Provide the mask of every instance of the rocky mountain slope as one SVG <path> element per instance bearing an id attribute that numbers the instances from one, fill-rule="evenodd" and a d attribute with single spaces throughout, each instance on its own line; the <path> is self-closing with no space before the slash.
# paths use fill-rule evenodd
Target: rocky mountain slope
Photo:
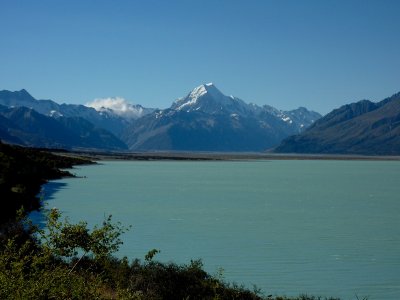
<path id="1" fill-rule="evenodd" d="M 343 106 L 333 111 L 317 121 L 305 131 L 298 135 L 292 136 L 284 140 L 275 150 L 275 152 L 286 153 L 330 153 L 380 155 L 400 155 L 400 93 L 398 93 L 377 103 L 365 100 Z"/>

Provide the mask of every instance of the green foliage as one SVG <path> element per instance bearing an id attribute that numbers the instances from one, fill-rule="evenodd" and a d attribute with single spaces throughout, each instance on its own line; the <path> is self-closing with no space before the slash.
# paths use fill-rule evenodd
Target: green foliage
<path id="1" fill-rule="evenodd" d="M 68 219 L 61 221 L 61 215 L 58 209 L 52 209 L 47 216 L 47 230 L 37 230 L 40 240 L 43 241 L 42 246 L 44 250 L 51 253 L 59 258 L 67 258 L 71 259 L 76 258 L 80 251 L 82 256 L 91 255 L 96 259 L 104 258 L 117 251 L 122 243 L 120 236 L 127 229 L 122 227 L 120 223 L 113 224 L 111 215 L 104 220 L 101 227 L 96 226 L 90 231 L 87 226 L 87 223 L 82 221 L 76 224 L 71 224 Z"/>
<path id="2" fill-rule="evenodd" d="M 260 299 L 257 295 L 240 287 L 231 287 L 220 280 L 211 276 L 203 270 L 201 261 L 193 261 L 188 265 L 177 265 L 173 263 L 166 264 L 154 261 L 154 256 L 160 251 L 155 249 L 151 250 L 143 263 L 138 260 L 129 263 L 128 258 L 118 259 L 112 256 L 121 244 L 120 236 L 126 229 L 112 222 L 111 216 L 105 219 L 101 226 L 95 226 L 91 231 L 85 222 L 73 224 L 66 219 L 62 221 L 60 212 L 56 209 L 52 209 L 47 215 L 47 225 L 45 230 L 40 229 L 24 219 L 4 234 L 0 248 L 0 299 L 60 298 L 65 299 L 207 299 Z M 22 210 L 18 215 L 23 216 Z"/>
<path id="3" fill-rule="evenodd" d="M 284 297 L 278 296 L 275 298 L 268 297 L 267 299 L 276 300 L 341 300 L 338 298 L 330 298 L 322 297 L 318 296 L 318 297 L 315 296 L 301 295 L 297 297 Z"/>
<path id="4" fill-rule="evenodd" d="M 153 257 L 160 251 L 154 249 L 149 252 L 144 262 L 137 259 L 130 263 L 127 258 L 119 259 L 112 256 L 121 244 L 120 236 L 126 229 L 117 224 L 112 223 L 111 217 L 106 218 L 101 226 L 97 226 L 90 230 L 85 222 L 73 224 L 66 219 L 62 221 L 62 216 L 56 208 L 48 213 L 46 230 L 41 230 L 27 221 L 15 223 L 0 235 L 0 299 L 144 299 L 148 300 L 175 299 L 240 299 L 249 300 L 264 299 L 287 300 L 339 300 L 332 298 L 301 296 L 293 298 L 279 297 L 262 297 L 257 289 L 251 291 L 241 286 L 224 282 L 222 268 L 213 276 L 204 271 L 201 260 L 195 260 L 186 265 L 156 262 Z M 21 210 L 17 215 L 24 216 Z"/>
<path id="5" fill-rule="evenodd" d="M 71 274 L 71 266 L 68 264 L 57 259 L 52 252 L 47 251 L 38 244 L 37 240 L 29 238 L 21 238 L 18 234 L 8 238 L 1 248 L 0 263 L 0 299 L 47 299 L 51 298 L 58 299 L 99 299 L 102 283 L 99 277 L 92 273 L 82 270 L 78 273 Z"/>
<path id="6" fill-rule="evenodd" d="M 40 230 L 29 221 L 25 219 L 13 226 L 2 238 L 0 261 L 0 299 L 32 299 L 36 298 L 45 299 L 49 298 L 62 299 L 98 299 L 103 298 L 108 286 L 101 274 L 100 270 L 93 271 L 89 268 L 95 264 L 99 264 L 111 258 L 111 254 L 117 251 L 122 242 L 119 236 L 126 230 L 118 224 L 113 223 L 110 215 L 101 225 L 89 230 L 86 223 L 71 224 L 68 220 L 61 221 L 61 213 L 56 209 L 52 209 L 49 213 L 47 219 L 47 230 Z M 86 256 L 89 256 L 85 265 L 78 266 Z M 17 215 L 22 216 L 22 210 Z M 25 234 L 27 229 L 30 235 Z"/>
<path id="7" fill-rule="evenodd" d="M 148 262 L 151 262 L 156 254 L 160 253 L 160 250 L 154 249 L 153 249 L 149 251 L 148 252 L 145 256 L 145 260 Z"/>

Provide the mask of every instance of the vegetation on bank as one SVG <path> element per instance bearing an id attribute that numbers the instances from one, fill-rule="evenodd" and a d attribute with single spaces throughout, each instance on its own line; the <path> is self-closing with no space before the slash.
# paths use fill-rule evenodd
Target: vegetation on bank
<path id="1" fill-rule="evenodd" d="M 256 291 L 251 291 L 239 286 L 226 283 L 217 276 L 212 276 L 203 270 L 201 261 L 192 261 L 187 265 L 177 265 L 173 263 L 161 263 L 154 260 L 157 250 L 150 250 L 144 261 L 136 260 L 129 262 L 127 258 L 119 259 L 112 256 L 122 242 L 120 236 L 126 229 L 118 223 L 114 224 L 108 216 L 101 225 L 89 230 L 85 221 L 73 225 L 66 219 L 62 220 L 58 209 L 52 209 L 47 216 L 47 229 L 40 229 L 20 214 L 18 220 L 0 237 L 0 299 L 141 299 L 247 299 L 251 300 L 262 299 L 296 299 L 309 300 L 322 298 L 302 296 L 297 298 L 263 297 Z"/>
<path id="2" fill-rule="evenodd" d="M 88 163 L 90 161 L 62 156 L 56 156 L 48 152 L 5 145 L 0 142 L 0 188 L 2 207 L 7 209 L 1 211 L 0 246 L 0 299 L 219 299 L 241 299 L 320 300 L 329 298 L 302 296 L 294 298 L 263 296 L 256 290 L 252 291 L 238 285 L 226 283 L 221 277 L 211 275 L 203 270 L 201 261 L 192 261 L 184 266 L 171 263 L 162 263 L 153 259 L 158 250 L 150 250 L 144 260 L 136 259 L 130 262 L 127 258 L 119 259 L 113 256 L 122 242 L 120 236 L 128 229 L 117 223 L 113 223 L 110 216 L 99 226 L 89 229 L 84 221 L 73 225 L 66 219 L 62 220 L 58 209 L 52 209 L 47 216 L 47 225 L 44 231 L 26 220 L 26 213 L 41 206 L 37 195 L 40 190 L 40 185 L 48 180 L 73 175 L 58 168 L 68 168 L 75 164 Z"/>
<path id="3" fill-rule="evenodd" d="M 40 204 L 39 193 L 42 185 L 48 180 L 58 179 L 62 177 L 73 175 L 67 171 L 63 171 L 59 169 L 71 168 L 75 165 L 93 163 L 85 159 L 54 155 L 48 152 L 35 149 L 12 146 L 4 144 L 0 140 L 0 193 L 1 197 L 0 224 L 4 224 L 9 220 L 15 219 L 16 211 L 22 207 L 27 211 L 31 211 L 39 208 Z"/>

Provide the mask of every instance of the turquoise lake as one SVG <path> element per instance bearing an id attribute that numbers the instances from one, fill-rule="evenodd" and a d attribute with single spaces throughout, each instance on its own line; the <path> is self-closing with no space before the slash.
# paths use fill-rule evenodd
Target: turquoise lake
<path id="1" fill-rule="evenodd" d="M 124 244 L 117 255 L 143 259 L 146 253 L 153 248 L 161 250 L 156 259 L 166 262 L 189 263 L 191 259 L 202 259 L 206 270 L 215 275 L 222 267 L 224 279 L 251 287 L 254 283 L 266 294 L 295 296 L 303 293 L 352 299 L 367 297 L 374 299 L 400 299 L 400 161 L 348 161 L 284 160 L 262 161 L 212 161 L 112 161 L 76 168 L 72 172 L 85 178 L 70 178 L 51 182 L 43 188 L 47 207 L 57 207 L 73 221 L 86 220 L 90 224 L 98 224 L 111 213 L 114 220 L 133 227 L 123 236 Z"/>

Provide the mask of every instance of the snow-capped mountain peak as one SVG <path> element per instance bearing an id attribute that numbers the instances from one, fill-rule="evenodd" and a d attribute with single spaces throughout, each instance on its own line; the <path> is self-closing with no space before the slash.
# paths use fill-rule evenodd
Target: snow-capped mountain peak
<path id="1" fill-rule="evenodd" d="M 206 83 L 208 84 L 203 84 L 193 89 L 186 97 L 178 99 L 178 100 L 173 103 L 179 105 L 174 108 L 174 109 L 179 110 L 181 110 L 188 106 L 192 106 L 192 105 L 196 104 L 201 97 L 206 95 L 211 97 L 215 100 L 217 100 L 224 97 L 224 95 L 217 89 L 213 83 Z"/>
<path id="2" fill-rule="evenodd" d="M 248 105 L 241 100 L 233 96 L 227 96 L 222 93 L 213 83 L 206 83 L 208 84 L 203 84 L 195 88 L 185 97 L 179 99 L 174 102 L 171 108 L 177 111 L 184 111 L 188 112 L 195 111 L 200 111 L 208 113 L 218 113 L 222 111 L 228 111 L 233 113 L 237 113 L 242 111 Z"/>

